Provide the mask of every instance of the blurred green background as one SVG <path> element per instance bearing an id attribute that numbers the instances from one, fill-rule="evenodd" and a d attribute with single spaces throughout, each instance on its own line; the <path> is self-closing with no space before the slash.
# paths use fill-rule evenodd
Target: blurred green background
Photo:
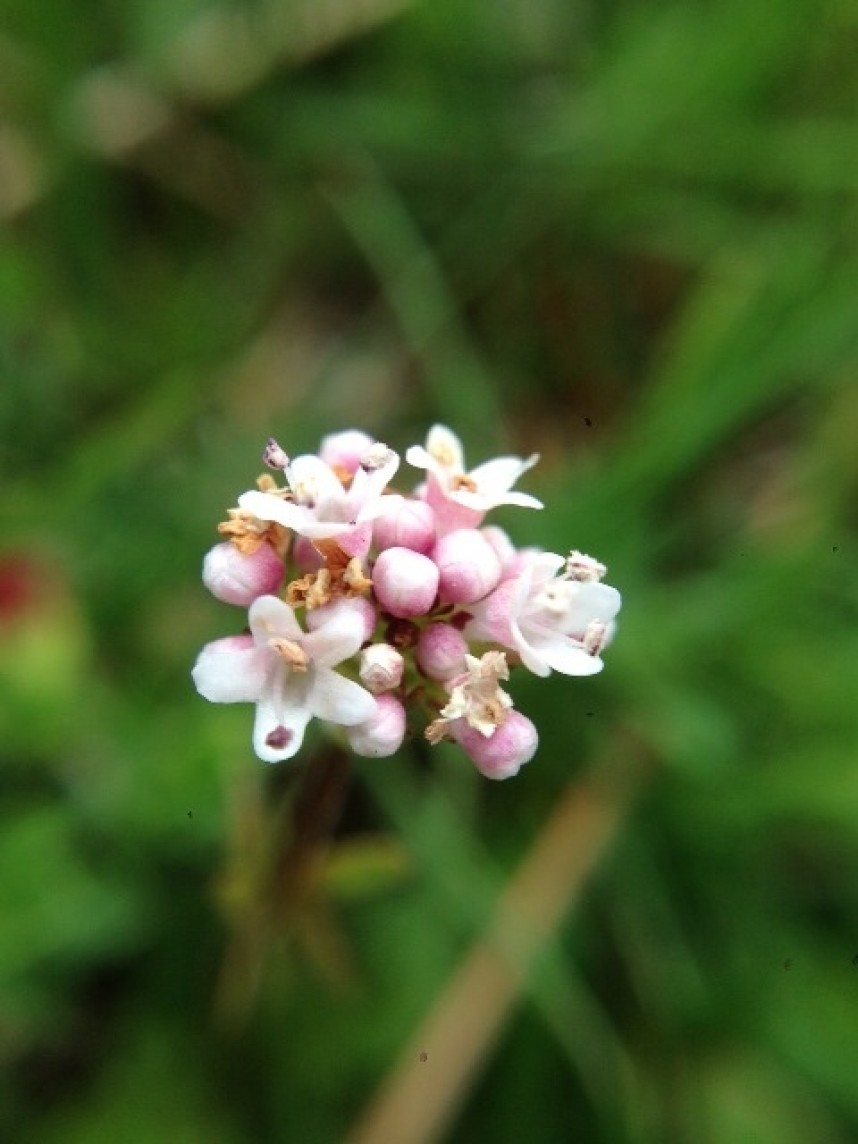
<path id="1" fill-rule="evenodd" d="M 596 790 L 610 826 L 588 850 L 584 802 L 582 879 L 554 863 L 565 906 L 495 1036 L 462 1048 L 484 1016 L 479 994 L 454 1013 L 454 1035 L 419 1063 L 426 1080 L 394 1135 L 360 1137 L 375 1144 L 430 1140 L 837 1144 L 858 1134 L 858 597 L 856 583 L 858 12 L 844 0 L 507 0 L 271 0 L 231 5 L 195 0 L 1 0 L 0 39 L 0 1118 L 3 1139 L 53 1144 L 344 1140 L 485 934 L 494 904 L 569 790 Z M 335 430 L 357 425 L 402 451 L 438 419 L 461 434 L 472 465 L 503 449 L 544 458 L 522 485 L 546 501 L 545 512 L 495 514 L 519 542 L 595 553 L 625 597 L 620 629 L 603 675 L 585 680 L 515 676 L 510 690 L 542 731 L 540 754 L 514 781 L 487 783 L 454 750 L 414 744 L 394 759 L 351 766 L 337 745 L 311 735 L 298 765 L 267 768 L 251 755 L 249 707 L 214 708 L 195 696 L 188 673 L 200 644 L 241 624 L 202 589 L 198 567 L 225 509 L 253 482 L 268 434 L 297 454 Z"/>

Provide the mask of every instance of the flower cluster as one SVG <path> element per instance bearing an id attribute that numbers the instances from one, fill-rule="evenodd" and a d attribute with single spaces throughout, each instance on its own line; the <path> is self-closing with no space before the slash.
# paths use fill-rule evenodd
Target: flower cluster
<path id="1" fill-rule="evenodd" d="M 407 495 L 391 490 L 401 457 L 356 429 L 325 437 L 318 455 L 289 456 L 271 439 L 262 457 L 270 470 L 242 495 L 219 530 L 225 538 L 205 556 L 203 582 L 218 599 L 249 610 L 246 632 L 207 644 L 192 670 L 197 691 L 212 702 L 249 702 L 257 705 L 252 745 L 260 759 L 272 763 L 293 757 L 300 748 L 307 723 L 315 717 L 343 727 L 353 752 L 379 758 L 396 753 L 406 733 L 406 712 L 423 711 L 428 742 L 455 740 L 485 776 L 499 780 L 514 775 L 537 751 L 537 730 L 502 687 L 518 663 L 536 674 L 591 675 L 602 669 L 601 652 L 612 636 L 621 600 L 617 591 L 601 582 L 606 568 L 577 550 L 564 556 L 516 547 L 502 529 L 482 523 L 489 510 L 505 504 L 541 509 L 540 501 L 512 487 L 538 458 L 501 457 L 467 471 L 460 441 L 449 429 L 436 424 L 424 445 L 408 448 L 404 459 L 426 476 L 415 492 Z"/>

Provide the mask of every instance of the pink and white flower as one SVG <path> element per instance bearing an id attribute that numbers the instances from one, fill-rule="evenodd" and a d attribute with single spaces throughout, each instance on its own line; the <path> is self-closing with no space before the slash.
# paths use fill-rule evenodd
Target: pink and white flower
<path id="1" fill-rule="evenodd" d="M 382 511 L 382 494 L 399 467 L 400 457 L 381 442 L 370 446 L 363 454 L 350 482 L 345 486 L 333 468 L 320 457 L 308 454 L 296 457 L 284 470 L 288 491 L 247 491 L 239 497 L 239 507 L 261 521 L 275 522 L 311 540 L 335 537 L 343 550 L 350 556 L 365 556 L 371 543 L 373 519 Z"/>
<path id="2" fill-rule="evenodd" d="M 307 723 L 314 717 L 345 726 L 363 724 L 375 714 L 375 699 L 364 688 L 332 670 L 357 652 L 363 639 L 364 621 L 358 613 L 342 606 L 332 611 L 327 622 L 308 634 L 301 629 L 291 607 L 275 596 L 262 596 L 251 605 L 249 613 L 251 636 L 215 641 L 202 649 L 192 673 L 197 690 L 208 700 L 219 703 L 248 702 L 257 704 L 252 744 L 259 758 L 270 763 L 292 758 L 301 747 Z"/>
<path id="3" fill-rule="evenodd" d="M 537 508 L 543 507 L 541 502 L 528 494 L 511 491 L 518 478 L 538 462 L 538 454 L 525 459 L 513 456 L 503 456 L 485 463 L 468 472 L 465 468 L 463 450 L 459 438 L 443 425 L 434 425 L 428 434 L 425 446 L 412 446 L 405 452 L 408 463 L 427 472 L 424 498 L 434 510 L 439 535 L 455 529 L 477 527 L 490 509 L 502 505 L 514 505 Z"/>
<path id="4" fill-rule="evenodd" d="M 557 574 L 568 566 L 566 558 L 552 553 L 542 553 L 531 560 L 517 578 L 504 580 L 495 591 L 469 609 L 473 617 L 464 630 L 465 638 L 497 642 L 517 652 L 525 666 L 537 675 L 546 676 L 553 670 L 571 676 L 584 676 L 598 673 L 604 665 L 599 653 L 611 638 L 615 617 L 620 609 L 622 599 L 616 589 L 595 580 L 571 579 L 568 572 Z"/>

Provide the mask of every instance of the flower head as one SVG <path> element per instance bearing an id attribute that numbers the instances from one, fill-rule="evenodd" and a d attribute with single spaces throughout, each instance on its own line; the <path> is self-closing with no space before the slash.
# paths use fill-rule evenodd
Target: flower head
<path id="1" fill-rule="evenodd" d="M 407 461 L 426 472 L 425 483 L 411 496 L 389 487 L 400 466 L 398 454 L 357 429 L 325 436 L 318 453 L 291 458 L 272 437 L 262 455 L 271 472 L 258 477 L 256 490 L 245 492 L 217 530 L 229 541 L 213 547 L 204 564 L 204 582 L 218 599 L 249 608 L 247 633 L 215 641 L 203 647 L 192 673 L 197 690 L 211 702 L 256 704 L 253 746 L 261 760 L 275 762 L 296 756 L 312 717 L 343 727 L 345 740 L 355 754 L 381 759 L 397 752 L 418 707 L 427 721 L 425 736 L 430 742 L 453 741 L 484 776 L 500 780 L 516 774 L 535 754 L 539 736 L 532 722 L 517 710 L 504 686 L 520 663 L 536 674 L 590 675 L 602 669 L 601 653 L 613 637 L 620 594 L 602 581 L 607 569 L 597 560 L 573 548 L 567 558 L 532 547 L 519 548 L 506 532 L 482 519 L 495 505 L 541 506 L 540 502 L 512 486 L 538 459 L 502 456 L 468 471 L 459 439 L 445 426 L 435 425 L 423 445 L 408 449 Z"/>

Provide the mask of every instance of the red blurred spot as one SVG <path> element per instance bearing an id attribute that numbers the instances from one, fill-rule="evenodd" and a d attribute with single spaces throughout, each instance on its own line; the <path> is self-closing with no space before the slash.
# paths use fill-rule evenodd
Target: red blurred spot
<path id="1" fill-rule="evenodd" d="M 19 556 L 0 557 L 0 622 L 13 619 L 34 606 L 37 594 L 37 572 L 30 562 Z"/>

